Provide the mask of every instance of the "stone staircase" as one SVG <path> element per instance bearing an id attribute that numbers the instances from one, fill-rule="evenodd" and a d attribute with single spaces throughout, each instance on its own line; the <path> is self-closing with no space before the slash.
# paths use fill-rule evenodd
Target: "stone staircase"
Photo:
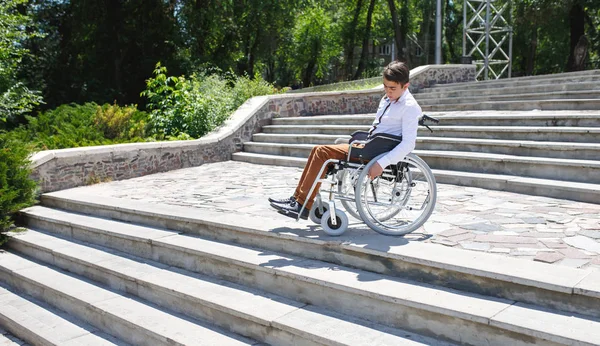
<path id="1" fill-rule="evenodd" d="M 218 215 L 199 215 L 187 208 L 97 196 L 66 190 L 43 195 L 41 205 L 22 210 L 22 222 L 28 230 L 14 234 L 7 251 L 0 255 L 0 325 L 16 336 L 34 345 L 81 345 L 112 344 L 159 345 L 236 345 L 241 344 L 308 345 L 600 345 L 600 272 L 545 264 L 415 242 L 407 244 L 397 253 L 344 245 L 339 242 L 307 238 L 266 231 L 259 222 L 241 215 L 233 219 Z"/>
<path id="2" fill-rule="evenodd" d="M 442 120 L 431 132 L 420 128 L 415 153 L 423 158 L 434 171 L 438 182 L 487 188 L 596 203 L 600 201 L 600 82 L 600 70 L 555 75 L 517 78 L 510 80 L 449 84 L 423 90 L 415 95 L 425 113 Z M 317 144 L 332 144 L 336 138 L 346 137 L 354 131 L 368 129 L 374 118 L 374 114 L 353 114 L 279 118 L 273 119 L 272 124 L 264 127 L 262 133 L 254 134 L 252 142 L 244 143 L 244 151 L 233 155 L 234 160 L 265 164 L 302 167 L 312 147 Z"/>
<path id="3" fill-rule="evenodd" d="M 232 345 L 243 344 L 302 345 L 600 345 L 600 272 L 556 266 L 417 243 L 408 244 L 395 254 L 327 241 L 267 232 L 250 219 L 224 220 L 222 215 L 200 217 L 188 209 L 70 192 L 66 190 L 43 195 L 41 205 L 22 210 L 22 222 L 28 230 L 14 234 L 8 250 L 0 255 L 0 324 L 14 335 L 34 345 L 76 345 L 117 344 L 154 345 Z"/>

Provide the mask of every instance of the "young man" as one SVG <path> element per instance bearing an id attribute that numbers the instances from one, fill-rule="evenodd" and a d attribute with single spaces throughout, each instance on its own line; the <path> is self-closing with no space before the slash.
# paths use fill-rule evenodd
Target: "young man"
<path id="1" fill-rule="evenodd" d="M 386 66 L 383 72 L 383 80 L 385 95 L 380 102 L 376 116 L 369 132 L 370 136 L 379 133 L 385 133 L 402 136 L 402 142 L 380 159 L 369 171 L 369 177 L 373 179 L 381 174 L 384 168 L 401 160 L 415 148 L 418 125 L 418 121 L 422 114 L 420 107 L 408 89 L 409 83 L 409 68 L 402 62 L 395 61 Z M 318 192 L 318 187 L 314 190 L 312 196 L 307 196 L 316 178 L 322 178 L 317 176 L 324 162 L 330 159 L 346 159 L 349 147 L 347 143 L 336 145 L 318 145 L 313 148 L 293 196 L 286 199 L 277 199 L 269 198 L 270 205 L 287 216 L 296 218 L 303 205 L 307 205 L 300 217 L 306 220 L 312 206 L 314 198 Z"/>

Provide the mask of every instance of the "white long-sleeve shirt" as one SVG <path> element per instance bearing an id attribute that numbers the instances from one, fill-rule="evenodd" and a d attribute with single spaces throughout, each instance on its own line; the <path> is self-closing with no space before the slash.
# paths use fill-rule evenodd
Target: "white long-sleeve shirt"
<path id="1" fill-rule="evenodd" d="M 402 141 L 392 150 L 378 160 L 379 165 L 384 168 L 392 164 L 396 164 L 401 160 L 415 148 L 418 126 L 418 121 L 422 114 L 421 108 L 410 92 L 407 89 L 397 101 L 391 101 L 385 95 L 380 102 L 376 116 L 372 126 L 376 128 L 371 134 L 381 133 L 385 133 L 402 136 Z"/>

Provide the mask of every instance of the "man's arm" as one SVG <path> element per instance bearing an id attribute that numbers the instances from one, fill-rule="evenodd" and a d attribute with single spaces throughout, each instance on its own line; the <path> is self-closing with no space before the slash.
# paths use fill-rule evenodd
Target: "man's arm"
<path id="1" fill-rule="evenodd" d="M 387 154 L 378 160 L 377 164 L 372 166 L 371 170 L 369 172 L 369 176 L 373 178 L 381 174 L 384 168 L 392 164 L 395 164 L 401 160 L 415 148 L 418 128 L 418 120 L 422 113 L 419 107 L 408 107 L 405 112 L 402 119 L 402 142 L 400 143 L 392 150 Z"/>

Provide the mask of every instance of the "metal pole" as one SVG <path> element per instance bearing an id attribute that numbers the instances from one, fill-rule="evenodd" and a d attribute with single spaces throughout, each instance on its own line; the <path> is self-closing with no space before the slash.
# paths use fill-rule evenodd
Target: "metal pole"
<path id="1" fill-rule="evenodd" d="M 442 64 L 441 51 L 441 43 L 442 29 L 441 10 L 442 12 L 441 0 L 437 0 L 436 19 L 436 32 L 435 63 L 438 64 Z"/>
<path id="2" fill-rule="evenodd" d="M 467 0 L 464 0 L 463 3 L 463 45 L 462 50 L 463 48 L 462 54 L 463 58 L 467 54 L 466 50 L 467 30 Z"/>
<path id="3" fill-rule="evenodd" d="M 485 40 L 486 44 L 485 48 L 484 67 L 484 80 L 488 80 L 489 66 L 489 47 L 490 25 L 490 1 L 492 0 L 487 0 L 486 3 L 486 12 L 485 33 Z"/>

